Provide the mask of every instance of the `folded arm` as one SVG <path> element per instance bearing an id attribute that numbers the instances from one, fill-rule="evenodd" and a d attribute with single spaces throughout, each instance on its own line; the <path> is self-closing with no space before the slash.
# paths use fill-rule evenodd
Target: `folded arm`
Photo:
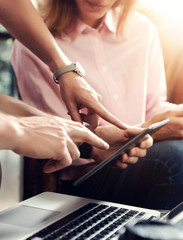
<path id="1" fill-rule="evenodd" d="M 162 112 L 157 114 L 152 118 L 148 121 L 143 124 L 142 123 L 142 127 L 147 127 L 152 124 L 156 122 L 161 121 L 167 118 L 171 119 L 170 120 L 170 122 L 165 126 L 153 135 L 153 139 L 156 141 L 159 141 L 173 139 L 182 140 L 183 138 L 183 107 L 182 105 L 178 106 L 177 104 L 177 108 L 172 109 L 167 111 Z"/>

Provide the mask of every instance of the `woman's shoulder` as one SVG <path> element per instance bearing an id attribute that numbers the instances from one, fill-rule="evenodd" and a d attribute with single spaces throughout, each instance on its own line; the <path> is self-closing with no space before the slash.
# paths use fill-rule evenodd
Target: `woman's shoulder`
<path id="1" fill-rule="evenodd" d="M 127 23 L 128 27 L 126 28 L 129 29 L 129 32 L 134 35 L 135 34 L 143 33 L 145 35 L 149 35 L 156 32 L 157 31 L 156 28 L 155 24 L 151 21 L 151 19 L 139 12 L 135 11 L 136 12 L 133 12 L 129 18 L 129 21 Z"/>

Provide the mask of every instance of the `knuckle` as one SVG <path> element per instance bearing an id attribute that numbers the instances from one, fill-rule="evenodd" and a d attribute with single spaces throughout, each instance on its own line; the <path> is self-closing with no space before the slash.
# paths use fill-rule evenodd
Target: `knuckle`
<path id="1" fill-rule="evenodd" d="M 60 164 L 62 167 L 63 168 L 70 166 L 72 164 L 72 160 L 71 162 L 70 157 L 69 159 L 67 155 L 66 157 L 65 153 L 64 155 L 62 155 L 61 161 L 60 159 L 61 164 Z"/>
<path id="2" fill-rule="evenodd" d="M 171 110 L 167 110 L 166 112 L 166 116 L 167 114 L 168 116 L 171 115 L 172 111 Z"/>
<path id="3" fill-rule="evenodd" d="M 65 127 L 59 126 L 58 129 L 57 134 L 58 132 L 58 136 L 62 139 L 63 137 L 66 138 L 67 133 L 66 132 L 64 128 Z"/>
<path id="4" fill-rule="evenodd" d="M 66 161 L 64 161 L 65 165 L 65 167 L 69 166 L 73 163 L 72 162 L 71 158 L 68 158 L 67 156 Z"/>
<path id="5" fill-rule="evenodd" d="M 75 125 L 76 127 L 85 129 L 84 125 L 83 124 L 79 122 L 75 122 Z"/>
<path id="6" fill-rule="evenodd" d="M 72 158 L 74 160 L 78 159 L 80 157 L 80 153 L 79 149 L 76 148 L 76 149 Z"/>
<path id="7" fill-rule="evenodd" d="M 122 161 L 124 162 L 128 160 L 128 156 L 129 157 L 127 153 L 124 153 L 122 157 Z M 129 154 L 130 156 L 130 151 Z"/>
<path id="8" fill-rule="evenodd" d="M 140 157 L 145 157 L 146 156 L 147 150 L 143 150 L 142 152 L 142 156 Z"/>
<path id="9" fill-rule="evenodd" d="M 85 127 L 84 126 L 82 134 L 83 138 L 83 140 L 87 140 L 88 139 L 90 134 L 88 133 L 90 133 L 88 129 Z"/>
<path id="10" fill-rule="evenodd" d="M 102 98 L 100 94 L 97 94 L 97 98 L 100 103 L 102 100 Z"/>
<path id="11" fill-rule="evenodd" d="M 129 153 L 130 158 L 131 157 L 136 155 L 137 153 L 137 148 L 135 147 L 136 148 L 132 148 Z"/>

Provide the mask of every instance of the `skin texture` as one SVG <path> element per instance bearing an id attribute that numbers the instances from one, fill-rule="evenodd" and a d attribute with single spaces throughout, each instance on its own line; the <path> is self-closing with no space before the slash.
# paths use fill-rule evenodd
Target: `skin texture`
<path id="1" fill-rule="evenodd" d="M 35 108 L 30 106 L 23 102 L 14 98 L 1 94 L 0 95 L 0 140 L 0 149 L 9 149 L 18 154 L 41 159 L 50 159 L 44 167 L 43 172 L 48 173 L 53 172 L 68 166 L 75 160 L 79 158 L 80 154 L 78 147 L 82 142 L 86 142 L 92 145 L 94 148 L 96 159 L 101 161 L 106 156 L 116 150 L 116 148 L 122 145 L 132 137 L 139 133 L 143 129 L 130 128 L 123 130 L 114 126 L 100 127 L 96 129 L 96 135 L 80 123 L 47 114 Z M 120 159 L 118 165 L 124 162 L 130 162 L 132 163 L 137 161 L 138 157 L 144 156 L 147 148 L 151 147 L 152 143 L 152 138 L 150 137 L 145 138 L 141 145 L 137 148 L 132 149 L 128 155 L 127 154 Z M 97 152 L 97 148 L 104 150 L 108 149 L 110 143 L 110 150 L 105 153 L 102 151 Z M 114 135 L 111 139 L 111 134 Z M 103 141 L 100 137 L 104 138 Z"/>
<path id="2" fill-rule="evenodd" d="M 108 157 L 113 153 L 116 151 L 127 142 L 143 130 L 140 128 L 130 127 L 126 130 L 122 130 L 114 126 L 105 126 L 101 127 L 98 127 L 95 133 L 98 136 L 105 140 L 109 144 L 110 148 L 104 151 L 98 149 L 94 147 L 93 148 L 92 154 L 94 159 L 98 162 L 100 162 Z M 127 167 L 129 163 L 130 164 L 133 164 L 137 162 L 139 157 L 144 157 L 146 154 L 147 148 L 151 147 L 153 143 L 153 139 L 148 135 L 146 135 L 138 146 L 134 146 L 129 152 L 121 155 L 116 161 L 116 166 L 123 169 Z"/>
<path id="3" fill-rule="evenodd" d="M 49 115 L 28 105 L 23 102 L 8 96 L 0 94 L 0 120 L 1 124 L 0 131 L 0 149 L 10 149 L 19 154 L 35 158 L 45 159 L 51 159 L 45 166 L 44 170 L 46 173 L 55 171 L 70 165 L 75 159 L 79 158 L 80 153 L 77 146 L 82 142 L 86 142 L 97 147 L 104 149 L 108 148 L 108 144 L 94 134 L 81 124 L 70 120 L 66 120 L 59 117 Z"/>
<path id="4" fill-rule="evenodd" d="M 13 0 L 0 0 L 0 23 L 4 25 L 12 35 L 16 38 L 37 55 L 40 59 L 46 63 L 53 72 L 62 67 L 71 63 L 71 60 L 67 58 L 59 47 L 51 34 L 31 3 L 30 1 L 22 0 L 17 0 L 15 5 Z M 97 92 L 92 88 L 89 85 L 84 78 L 78 77 L 78 75 L 72 72 L 63 74 L 59 79 L 61 95 L 67 107 L 72 120 L 80 122 L 83 120 L 80 115 L 79 110 L 84 107 L 88 108 L 88 113 L 86 117 L 85 117 L 91 125 L 91 128 L 94 129 L 98 125 L 100 116 L 109 122 L 121 128 L 126 129 L 125 125 L 114 116 L 107 111 L 101 103 L 101 98 Z M 95 114 L 95 121 L 91 121 L 91 115 Z"/>
<path id="5" fill-rule="evenodd" d="M 1 95 L 1 102 L 0 106 L 1 112 L 0 118 L 1 124 L 0 135 L 2 136 L 0 146 L 1 149 L 10 149 L 19 154 L 37 158 L 50 158 L 43 170 L 48 173 L 58 170 L 71 164 L 73 160 L 77 159 L 79 156 L 77 145 L 82 142 L 87 142 L 95 146 L 103 149 L 107 149 L 108 145 L 85 127 L 81 124 L 45 114 L 32 108 L 21 102 L 5 96 Z M 71 62 L 58 47 L 58 46 L 34 8 L 29 1 L 21 0 L 16 0 L 16 5 L 12 8 L 13 0 L 0 0 L 0 21 L 9 31 L 14 37 L 18 39 L 46 63 L 53 71 Z M 99 120 L 99 116 L 121 128 L 126 130 L 126 126 L 117 119 L 105 109 L 101 103 L 101 97 L 88 84 L 84 79 L 79 77 L 73 73 L 69 73 L 63 75 L 60 79 L 61 94 L 65 102 L 72 119 L 80 122 L 85 121 L 89 123 L 92 130 L 97 127 Z M 96 10 L 98 19 L 98 12 L 101 18 L 114 2 L 106 1 L 106 6 L 99 6 L 97 2 L 92 3 L 87 1 L 90 10 L 91 4 Z M 136 161 L 132 158 L 143 155 L 144 149 L 139 149 L 139 155 L 135 150 L 131 157 L 126 156 L 126 161 Z M 79 113 L 79 110 L 84 107 L 88 108 L 88 113 L 85 115 Z"/>
<path id="6" fill-rule="evenodd" d="M 151 119 L 142 125 L 142 127 L 146 127 L 153 123 L 169 118 L 170 120 L 170 122 L 165 126 L 153 135 L 153 139 L 157 141 L 165 140 L 170 139 L 182 140 L 183 138 L 183 110 L 177 109 L 173 109 L 168 111 L 167 111 L 157 114 Z"/>

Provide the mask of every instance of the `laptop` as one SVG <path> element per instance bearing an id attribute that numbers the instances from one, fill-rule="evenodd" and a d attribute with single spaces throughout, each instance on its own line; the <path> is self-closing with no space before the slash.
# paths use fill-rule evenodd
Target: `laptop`
<path id="1" fill-rule="evenodd" d="M 50 192 L 44 192 L 19 203 L 0 213 L 0 240 L 21 240 L 26 239 L 31 240 L 52 239 L 93 239 L 91 240 L 100 239 L 118 239 L 120 230 L 128 223 L 135 218 L 143 219 L 158 218 L 161 216 L 159 211 L 142 208 L 119 204 L 109 202 L 90 199 L 68 195 Z"/>

